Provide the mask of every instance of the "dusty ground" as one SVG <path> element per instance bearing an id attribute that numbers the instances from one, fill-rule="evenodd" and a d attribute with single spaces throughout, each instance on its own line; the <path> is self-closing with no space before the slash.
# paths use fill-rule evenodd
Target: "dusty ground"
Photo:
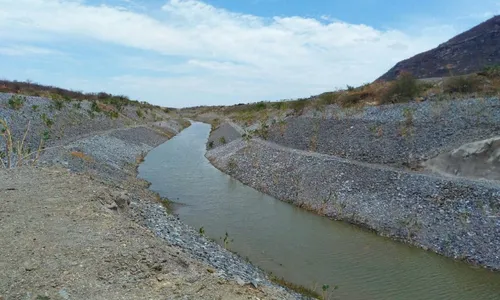
<path id="1" fill-rule="evenodd" d="M 272 287 L 261 286 L 257 288 L 220 279 L 210 267 L 193 260 L 177 248 L 169 246 L 165 241 L 157 238 L 149 231 L 131 220 L 128 216 L 127 202 L 130 198 L 124 192 L 92 180 L 89 176 L 73 174 L 64 169 L 32 168 L 23 168 L 12 170 L 0 170 L 0 258 L 0 300 L 21 299 L 229 299 L 290 299 L 287 294 Z"/>

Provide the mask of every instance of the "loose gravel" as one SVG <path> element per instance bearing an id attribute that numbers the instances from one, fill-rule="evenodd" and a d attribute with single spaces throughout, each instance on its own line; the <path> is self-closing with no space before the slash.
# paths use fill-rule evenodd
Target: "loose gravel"
<path id="1" fill-rule="evenodd" d="M 500 132 L 500 102 L 498 98 L 480 100 L 476 99 L 449 101 L 428 101 L 420 103 L 411 103 L 380 106 L 370 106 L 360 109 L 341 110 L 335 106 L 329 106 L 323 112 L 311 111 L 300 117 L 290 117 L 285 120 L 286 125 L 273 125 L 270 129 L 269 140 L 286 147 L 328 154 L 355 160 L 404 168 L 419 168 L 422 162 L 443 153 L 457 148 L 466 143 L 494 137 Z"/>
<path id="2" fill-rule="evenodd" d="M 372 229 L 380 234 L 457 259 L 466 261 L 500 271 L 500 186 L 492 182 L 479 182 L 462 179 L 451 179 L 405 171 L 395 168 L 353 161 L 324 154 L 288 148 L 266 141 L 256 139 L 246 142 L 240 139 L 229 144 L 209 151 L 206 156 L 215 166 L 245 184 L 279 199 L 332 218 L 349 222 Z"/>

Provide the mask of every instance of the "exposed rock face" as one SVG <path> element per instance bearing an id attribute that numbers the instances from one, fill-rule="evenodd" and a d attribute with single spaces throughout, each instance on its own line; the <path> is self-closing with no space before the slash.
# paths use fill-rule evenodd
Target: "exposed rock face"
<path id="1" fill-rule="evenodd" d="M 495 180 L 500 180 L 500 137 L 497 137 L 466 144 L 450 152 L 444 153 L 426 162 L 424 166 L 438 173 L 445 175 L 453 175 L 473 178 Z"/>
<path id="2" fill-rule="evenodd" d="M 461 75 L 476 72 L 481 70 L 486 66 L 491 65 L 500 64 L 500 16 L 494 17 L 438 46 L 438 47 L 405 60 L 398 63 L 386 73 L 378 79 L 381 80 L 393 80 L 403 71 L 408 71 L 418 78 L 446 77 L 450 75 L 450 66 L 453 75 Z"/>

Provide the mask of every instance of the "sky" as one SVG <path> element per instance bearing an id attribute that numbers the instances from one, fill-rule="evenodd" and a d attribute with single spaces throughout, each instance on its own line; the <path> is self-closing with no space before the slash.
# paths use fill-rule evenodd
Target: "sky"
<path id="1" fill-rule="evenodd" d="M 307 0 L 6 0 L 0 0 L 0 78 L 12 80 L 31 80 L 39 83 L 88 92 L 105 92 L 127 95 L 134 99 L 168 107 L 182 107 L 202 105 L 219 105 L 301 98 L 341 88 L 347 85 L 356 86 L 375 80 L 399 61 L 435 47 L 457 34 L 474 26 L 500 12 L 500 0 Z"/>

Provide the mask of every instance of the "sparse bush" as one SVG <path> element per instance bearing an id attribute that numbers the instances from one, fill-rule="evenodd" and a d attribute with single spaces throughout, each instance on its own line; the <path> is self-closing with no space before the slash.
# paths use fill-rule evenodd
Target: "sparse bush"
<path id="1" fill-rule="evenodd" d="M 289 107 L 293 110 L 296 115 L 301 115 L 309 102 L 308 99 L 297 99 L 299 100 L 291 101 L 289 103 Z"/>
<path id="2" fill-rule="evenodd" d="M 237 165 L 237 164 L 234 158 L 233 158 L 229 160 L 228 164 L 228 168 L 230 171 L 234 171 L 236 169 Z"/>
<path id="3" fill-rule="evenodd" d="M 355 90 L 355 87 L 353 86 L 347 85 L 347 91 L 351 92 Z"/>
<path id="4" fill-rule="evenodd" d="M 21 109 L 24 105 L 25 99 L 23 96 L 15 95 L 9 99 L 8 104 L 11 109 L 17 110 Z"/>
<path id="5" fill-rule="evenodd" d="M 336 103 L 339 97 L 339 93 L 331 92 L 325 92 L 327 93 L 320 94 L 318 97 L 320 102 L 325 105 L 330 105 Z"/>
<path id="6" fill-rule="evenodd" d="M 39 158 L 44 147 L 43 146 L 45 139 L 41 137 L 37 151 L 32 152 L 30 148 L 25 146 L 25 142 L 28 134 L 30 130 L 30 122 L 28 122 L 25 130 L 22 136 L 19 140 L 15 140 L 9 127 L 7 123 L 4 119 L 0 119 L 0 136 L 4 139 L 5 143 L 5 152 L 0 153 L 0 166 L 8 169 L 22 166 L 26 160 L 32 164 L 30 165 L 35 165 Z"/>
<path id="7" fill-rule="evenodd" d="M 210 122 L 211 126 L 211 131 L 213 131 L 217 129 L 217 128 L 220 124 L 220 119 L 216 118 L 214 119 Z"/>
<path id="8" fill-rule="evenodd" d="M 94 101 L 93 103 L 92 101 L 91 107 L 91 111 L 94 112 L 98 113 L 101 112 L 101 108 L 100 107 L 96 101 Z"/>
<path id="9" fill-rule="evenodd" d="M 109 111 L 105 113 L 106 115 L 112 119 L 117 119 L 119 117 L 119 113 L 115 111 Z"/>
<path id="10" fill-rule="evenodd" d="M 214 145 L 214 141 L 209 141 L 208 144 L 208 148 L 211 149 L 212 149 Z"/>
<path id="11" fill-rule="evenodd" d="M 392 82 L 386 92 L 382 95 L 381 99 L 381 103 L 385 104 L 390 103 L 406 102 L 412 99 L 418 95 L 420 91 L 419 85 L 416 79 L 411 74 L 406 72 L 402 72 L 394 82 Z"/>
<path id="12" fill-rule="evenodd" d="M 491 66 L 488 66 L 484 68 L 483 72 L 478 73 L 481 75 L 483 75 L 489 78 L 493 78 L 500 77 L 500 65 L 495 65 Z"/>
<path id="13" fill-rule="evenodd" d="M 339 101 L 341 106 L 346 107 L 350 107 L 355 105 L 361 102 L 361 100 L 365 99 L 366 93 L 360 92 L 350 92 L 352 93 L 347 93 L 341 96 L 340 95 Z"/>
<path id="14" fill-rule="evenodd" d="M 44 122 L 47 127 L 51 128 L 54 123 L 52 119 L 48 117 L 44 112 L 41 116 L 42 121 Z"/>
<path id="15" fill-rule="evenodd" d="M 270 103 L 270 106 L 274 109 L 282 110 L 286 109 L 287 105 L 287 102 L 283 101 L 277 101 L 279 102 L 274 102 Z"/>
<path id="16" fill-rule="evenodd" d="M 226 140 L 224 136 L 223 136 L 219 138 L 219 142 L 222 144 L 226 144 Z"/>
<path id="17" fill-rule="evenodd" d="M 413 114 L 413 110 L 410 108 L 404 108 L 403 113 L 403 115 L 405 119 L 405 125 L 407 126 L 411 126 L 413 125 L 413 121 L 414 117 Z"/>
<path id="18" fill-rule="evenodd" d="M 228 234 L 226 231 L 224 238 L 221 237 L 220 239 L 223 240 L 223 245 L 225 249 L 228 249 L 228 245 L 232 242 L 235 240 L 234 239 L 230 239 Z"/>
<path id="19" fill-rule="evenodd" d="M 80 102 L 77 102 L 73 103 L 73 108 L 78 109 L 82 108 L 81 107 L 81 103 Z"/>
<path id="20" fill-rule="evenodd" d="M 34 112 L 38 111 L 39 106 L 37 105 L 32 105 L 32 109 Z"/>
<path id="21" fill-rule="evenodd" d="M 145 118 L 143 111 L 139 109 L 136 110 L 136 115 L 140 118 Z"/>
<path id="22" fill-rule="evenodd" d="M 57 110 L 61 110 L 64 106 L 64 101 L 62 99 L 58 98 L 58 99 L 53 100 L 54 104 L 54 106 Z"/>
<path id="23" fill-rule="evenodd" d="M 460 76 L 447 78 L 444 82 L 443 87 L 443 91 L 446 93 L 473 93 L 479 91 L 481 83 L 478 77 L 470 75 L 472 76 Z"/>

